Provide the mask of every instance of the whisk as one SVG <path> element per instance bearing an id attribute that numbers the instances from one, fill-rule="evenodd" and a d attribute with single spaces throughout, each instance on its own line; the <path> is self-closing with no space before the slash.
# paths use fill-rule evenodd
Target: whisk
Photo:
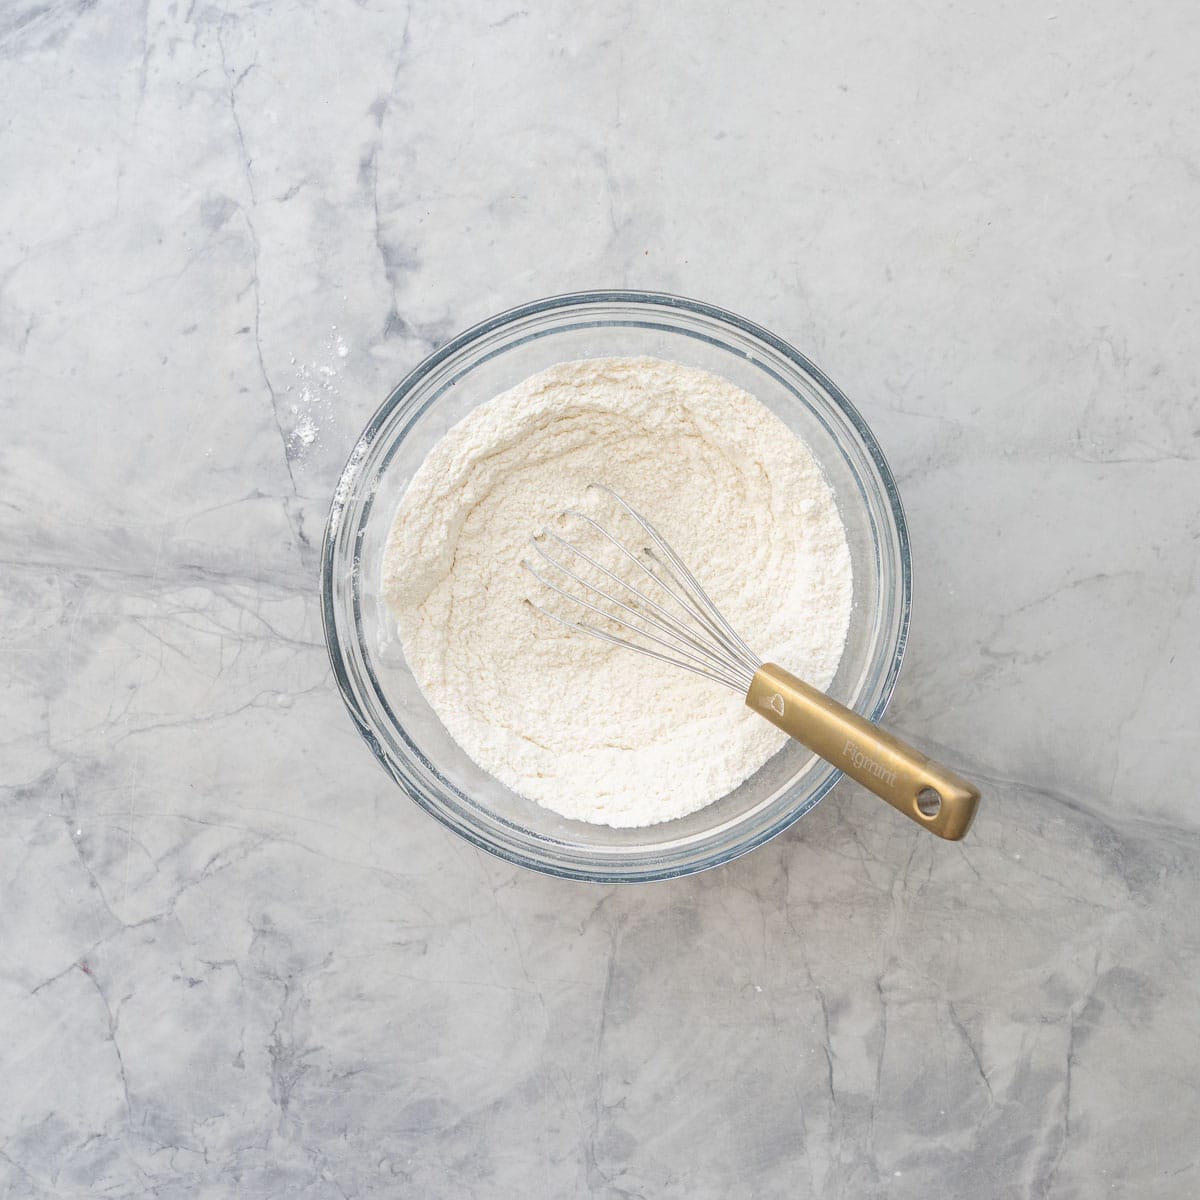
<path id="1" fill-rule="evenodd" d="M 537 603 L 532 606 L 560 624 L 691 672 L 743 694 L 747 706 L 937 836 L 955 841 L 967 834 L 981 795 L 972 784 L 775 664 L 763 662 L 726 620 L 687 566 L 647 519 L 607 486 L 592 483 L 592 488 L 606 493 L 646 536 L 635 551 L 594 517 L 574 510 L 561 513 L 556 529 L 548 525 L 531 539 L 536 561 L 522 564 L 539 582 L 600 620 L 607 628 L 590 619 L 568 619 Z M 598 543 L 613 568 L 559 532 L 574 527 Z"/>

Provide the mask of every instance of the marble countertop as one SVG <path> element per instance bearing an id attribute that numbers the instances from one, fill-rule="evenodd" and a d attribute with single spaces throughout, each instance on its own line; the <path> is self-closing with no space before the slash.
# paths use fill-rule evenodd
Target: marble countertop
<path id="1" fill-rule="evenodd" d="M 3 772 L 0 778 L 0 1193 L 8 1197 L 1087 1197 L 1190 1198 L 1200 1193 L 1200 849 L 1197 556 L 1200 535 L 1198 10 L 1174 0 L 788 7 L 771 4 L 489 4 L 12 0 L 0 14 L 0 528 Z M 607 888 L 565 883 L 507 866 L 459 841 L 400 796 L 359 741 L 332 683 L 316 603 L 317 551 L 331 491 L 356 433 L 396 380 L 454 332 L 513 303 L 603 285 L 674 291 L 730 308 L 777 331 L 815 359 L 863 410 L 895 468 L 910 519 L 917 583 L 910 646 L 891 721 L 984 781 L 986 802 L 967 842 L 940 844 L 846 783 L 786 835 L 726 868 L 665 885 Z"/>

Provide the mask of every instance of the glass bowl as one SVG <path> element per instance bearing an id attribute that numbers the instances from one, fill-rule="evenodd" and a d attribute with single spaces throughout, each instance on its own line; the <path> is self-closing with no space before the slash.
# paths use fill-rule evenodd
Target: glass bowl
<path id="1" fill-rule="evenodd" d="M 904 517 L 892 474 L 866 423 L 833 383 L 800 353 L 764 328 L 707 304 L 658 293 L 603 291 L 553 297 L 520 306 L 469 329 L 429 356 L 398 385 L 369 422 L 348 460 L 331 506 L 322 555 L 323 623 L 335 677 L 355 723 L 379 762 L 408 796 L 458 835 L 507 861 L 562 877 L 598 882 L 643 881 L 681 876 L 727 862 L 767 841 L 814 807 L 842 775 L 795 742 L 788 744 L 742 785 L 713 804 L 686 817 L 641 829 L 617 829 L 569 820 L 519 796 L 477 767 L 452 740 L 422 695 L 404 660 L 379 591 L 382 553 L 398 500 L 431 447 L 471 409 L 554 363 L 591 357 L 652 356 L 707 370 L 742 387 L 777 413 L 810 446 L 835 494 L 847 534 L 853 564 L 854 602 L 845 652 L 830 694 L 873 721 L 882 716 L 895 684 L 905 647 L 911 596 L 910 556 Z"/>

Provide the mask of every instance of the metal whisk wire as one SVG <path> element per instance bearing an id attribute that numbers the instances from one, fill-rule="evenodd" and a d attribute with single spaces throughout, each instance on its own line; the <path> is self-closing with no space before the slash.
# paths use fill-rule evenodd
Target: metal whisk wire
<path id="1" fill-rule="evenodd" d="M 574 585 L 564 587 L 525 562 L 523 567 L 543 584 L 570 601 L 627 630 L 641 640 L 622 637 L 585 621 L 569 620 L 531 601 L 532 606 L 560 624 L 681 668 L 745 694 L 762 662 L 729 624 L 678 555 L 647 520 L 614 491 L 603 485 L 590 486 L 606 493 L 632 518 L 654 545 L 642 549 L 654 569 L 593 517 L 569 509 L 560 516 L 583 522 L 599 534 L 673 602 L 675 612 L 547 526 L 531 542 L 536 554 Z M 587 579 L 547 550 L 545 542 L 553 542 L 565 553 L 588 565 L 622 590 L 626 599 Z M 583 589 L 619 611 L 613 611 L 578 593 Z"/>

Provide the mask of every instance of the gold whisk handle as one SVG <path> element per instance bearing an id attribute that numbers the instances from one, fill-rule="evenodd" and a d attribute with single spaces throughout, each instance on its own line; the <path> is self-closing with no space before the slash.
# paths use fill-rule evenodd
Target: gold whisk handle
<path id="1" fill-rule="evenodd" d="M 959 840 L 966 834 L 977 809 L 981 793 L 972 784 L 776 665 L 766 663 L 756 672 L 746 697 L 746 705 L 932 833 L 944 839 Z"/>

